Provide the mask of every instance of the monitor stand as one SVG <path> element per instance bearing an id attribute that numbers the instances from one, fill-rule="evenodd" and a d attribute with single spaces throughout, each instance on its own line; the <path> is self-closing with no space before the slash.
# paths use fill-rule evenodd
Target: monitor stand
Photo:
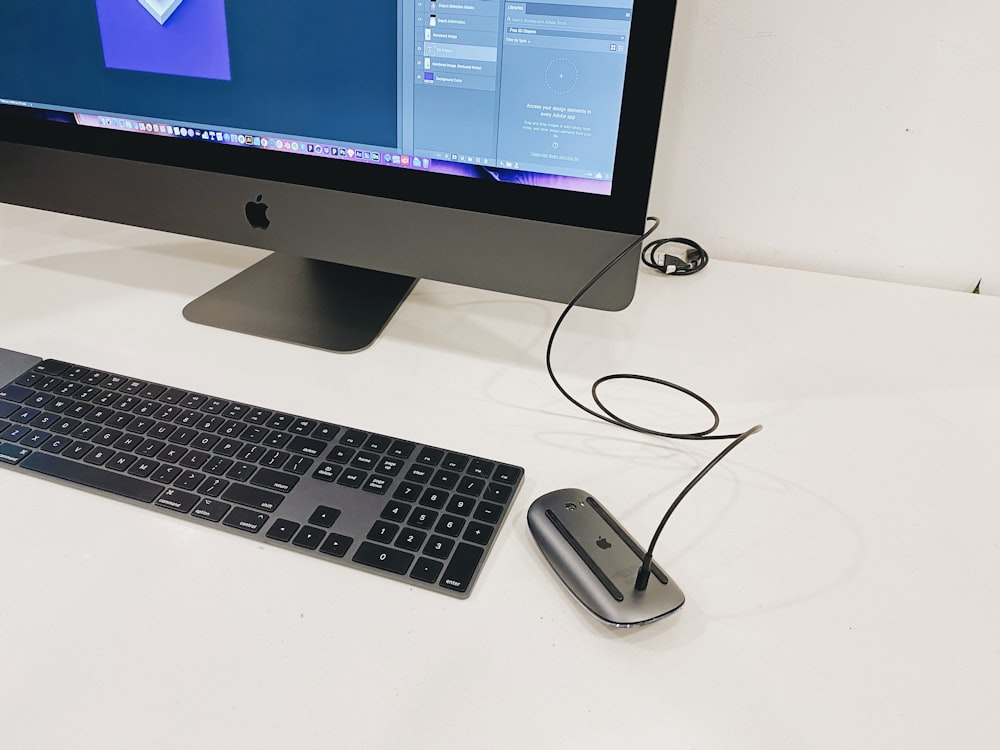
<path id="1" fill-rule="evenodd" d="M 184 317 L 193 322 L 243 333 L 340 352 L 358 351 L 370 345 L 385 326 L 416 282 L 415 278 L 278 253 L 273 253 L 190 303 L 183 310 Z"/>

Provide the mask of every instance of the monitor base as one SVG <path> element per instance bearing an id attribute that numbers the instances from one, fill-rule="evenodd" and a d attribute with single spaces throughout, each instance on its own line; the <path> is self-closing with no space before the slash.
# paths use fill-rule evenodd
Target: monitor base
<path id="1" fill-rule="evenodd" d="M 274 253 L 189 303 L 183 310 L 184 317 L 193 322 L 242 333 L 340 352 L 358 351 L 370 345 L 383 329 L 416 282 L 415 278 L 283 254 Z"/>

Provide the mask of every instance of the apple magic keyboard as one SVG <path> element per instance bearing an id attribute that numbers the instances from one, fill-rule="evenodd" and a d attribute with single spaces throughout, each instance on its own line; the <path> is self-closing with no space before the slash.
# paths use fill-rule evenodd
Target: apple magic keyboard
<path id="1" fill-rule="evenodd" d="M 523 469 L 499 461 L 235 401 L 79 365 L 0 349 L 0 446 L 0 466 L 64 482 L 207 527 L 211 527 L 460 598 L 469 596 L 523 479 Z"/>

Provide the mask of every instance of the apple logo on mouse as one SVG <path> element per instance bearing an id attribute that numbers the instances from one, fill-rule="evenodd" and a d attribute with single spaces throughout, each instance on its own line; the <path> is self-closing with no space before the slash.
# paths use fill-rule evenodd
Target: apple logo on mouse
<path id="1" fill-rule="evenodd" d="M 262 202 L 262 194 L 257 196 L 256 201 L 247 202 L 245 206 L 245 213 L 248 221 L 251 227 L 258 229 L 266 230 L 270 226 L 270 221 L 267 215 L 268 205 Z"/>
<path id="2" fill-rule="evenodd" d="M 605 537 L 602 536 L 597 539 L 596 543 L 598 547 L 605 550 L 610 549 L 612 545 Z"/>

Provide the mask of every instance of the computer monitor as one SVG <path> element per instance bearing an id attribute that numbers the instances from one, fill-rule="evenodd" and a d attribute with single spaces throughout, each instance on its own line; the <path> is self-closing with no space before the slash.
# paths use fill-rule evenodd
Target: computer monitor
<path id="1" fill-rule="evenodd" d="M 373 340 L 419 277 L 550 300 L 567 301 L 612 257 L 643 233 L 675 8 L 674 0 L 367 0 L 360 2 L 237 0 L 6 0 L 0 32 L 0 201 L 272 250 L 269 257 L 187 306 L 185 316 L 200 322 L 331 349 L 357 350 Z M 593 308 L 622 309 L 634 294 L 635 258 L 615 269 L 581 301 Z"/>

